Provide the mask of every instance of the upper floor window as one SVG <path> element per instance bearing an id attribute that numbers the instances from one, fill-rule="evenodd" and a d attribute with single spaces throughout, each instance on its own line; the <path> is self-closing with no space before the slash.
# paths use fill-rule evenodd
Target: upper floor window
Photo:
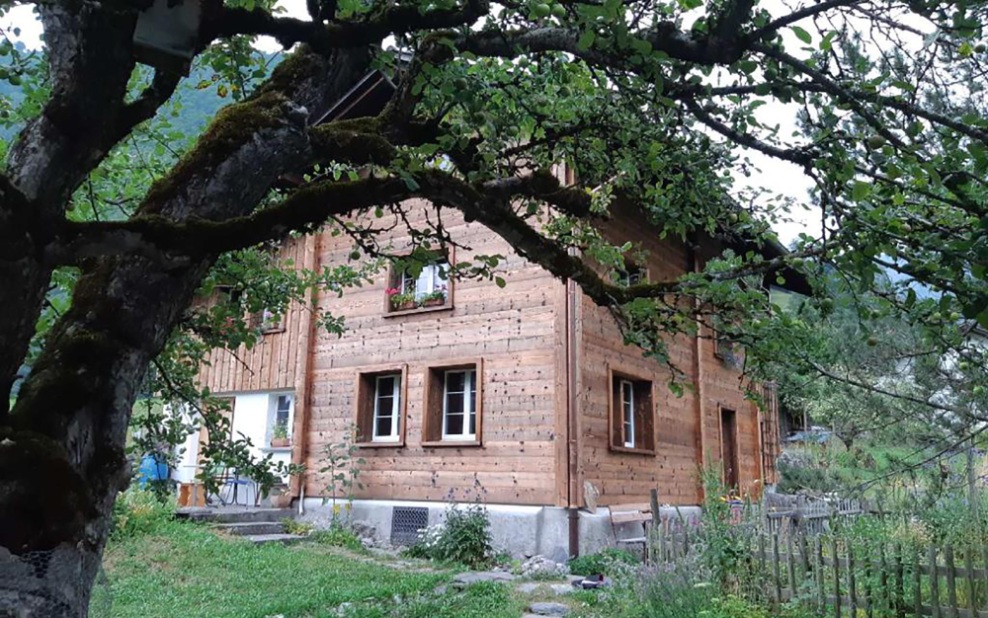
<path id="1" fill-rule="evenodd" d="M 740 368 L 743 363 L 743 359 L 740 347 L 738 343 L 734 341 L 727 335 L 719 331 L 714 331 L 714 356 L 722 361 L 728 366 L 736 368 Z"/>
<path id="2" fill-rule="evenodd" d="M 266 334 L 282 332 L 285 330 L 283 317 L 268 309 L 264 309 L 250 315 L 250 324 L 252 328 L 259 329 L 262 334 Z"/>
<path id="3" fill-rule="evenodd" d="M 654 425 L 655 410 L 653 405 L 652 382 L 624 374 L 611 372 L 611 447 L 617 450 L 629 450 L 653 454 L 655 446 Z"/>
<path id="4" fill-rule="evenodd" d="M 648 275 L 647 270 L 629 261 L 626 264 L 626 268 L 613 271 L 612 276 L 613 281 L 617 284 L 626 287 L 648 282 Z"/>
<path id="5" fill-rule="evenodd" d="M 426 307 L 435 307 L 447 305 L 450 297 L 449 264 L 445 258 L 438 258 L 431 262 L 420 266 L 420 270 L 411 266 L 393 270 L 388 291 L 388 311 L 403 311 Z"/>

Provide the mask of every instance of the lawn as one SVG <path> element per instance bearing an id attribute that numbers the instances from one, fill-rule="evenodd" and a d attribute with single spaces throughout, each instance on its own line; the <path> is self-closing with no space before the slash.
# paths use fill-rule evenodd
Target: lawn
<path id="1" fill-rule="evenodd" d="M 112 539 L 105 554 L 105 569 L 110 585 L 113 618 L 262 618 L 281 615 L 285 618 L 325 618 L 338 616 L 341 605 L 349 602 L 343 616 L 370 618 L 398 616 L 410 618 L 454 617 L 515 618 L 521 615 L 522 605 L 505 586 L 486 584 L 473 585 L 462 592 L 436 593 L 435 589 L 451 579 L 453 571 L 431 571 L 426 563 L 390 562 L 311 542 L 289 547 L 275 545 L 255 547 L 239 539 L 221 537 L 201 525 L 167 520 L 142 533 Z"/>

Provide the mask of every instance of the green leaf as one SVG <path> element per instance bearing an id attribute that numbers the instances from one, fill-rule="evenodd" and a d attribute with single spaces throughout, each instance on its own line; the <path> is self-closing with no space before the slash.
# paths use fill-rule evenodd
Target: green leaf
<path id="1" fill-rule="evenodd" d="M 855 181 L 852 190 L 852 199 L 855 201 L 862 201 L 868 198 L 872 190 L 872 185 L 869 183 L 861 181 Z"/>
<path id="2" fill-rule="evenodd" d="M 807 31 L 800 27 L 795 25 L 790 28 L 799 40 L 806 44 L 811 44 L 812 40 L 811 35 Z"/>
<path id="3" fill-rule="evenodd" d="M 588 50 L 593 44 L 595 40 L 596 36 L 595 32 L 592 30 L 585 30 L 580 36 L 577 43 L 578 50 L 584 51 Z"/>

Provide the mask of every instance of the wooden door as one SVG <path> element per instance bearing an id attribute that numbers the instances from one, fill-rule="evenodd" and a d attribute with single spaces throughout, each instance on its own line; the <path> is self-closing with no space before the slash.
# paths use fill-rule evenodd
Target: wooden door
<path id="1" fill-rule="evenodd" d="M 735 410 L 721 409 L 721 435 L 722 459 L 724 470 L 724 482 L 728 491 L 736 491 L 739 486 L 739 472 L 737 438 L 737 423 Z"/>

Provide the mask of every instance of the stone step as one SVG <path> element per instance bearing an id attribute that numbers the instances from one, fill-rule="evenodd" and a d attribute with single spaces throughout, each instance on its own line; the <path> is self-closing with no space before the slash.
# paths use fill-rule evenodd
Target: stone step
<path id="1" fill-rule="evenodd" d="M 272 534 L 246 535 L 242 537 L 256 545 L 260 545 L 272 543 L 278 543 L 286 545 L 296 543 L 302 541 L 305 537 L 297 535 L 283 534 Z"/>
<path id="2" fill-rule="evenodd" d="M 180 519 L 221 524 L 230 523 L 265 522 L 279 522 L 284 519 L 293 517 L 294 512 L 291 508 L 279 509 L 274 508 L 232 507 L 212 508 L 206 507 L 189 507 L 176 510 L 175 516 Z"/>
<path id="3" fill-rule="evenodd" d="M 258 522 L 243 522 L 216 524 L 216 528 L 229 534 L 237 536 L 281 534 L 285 532 L 283 524 L 279 522 L 256 521 Z"/>

